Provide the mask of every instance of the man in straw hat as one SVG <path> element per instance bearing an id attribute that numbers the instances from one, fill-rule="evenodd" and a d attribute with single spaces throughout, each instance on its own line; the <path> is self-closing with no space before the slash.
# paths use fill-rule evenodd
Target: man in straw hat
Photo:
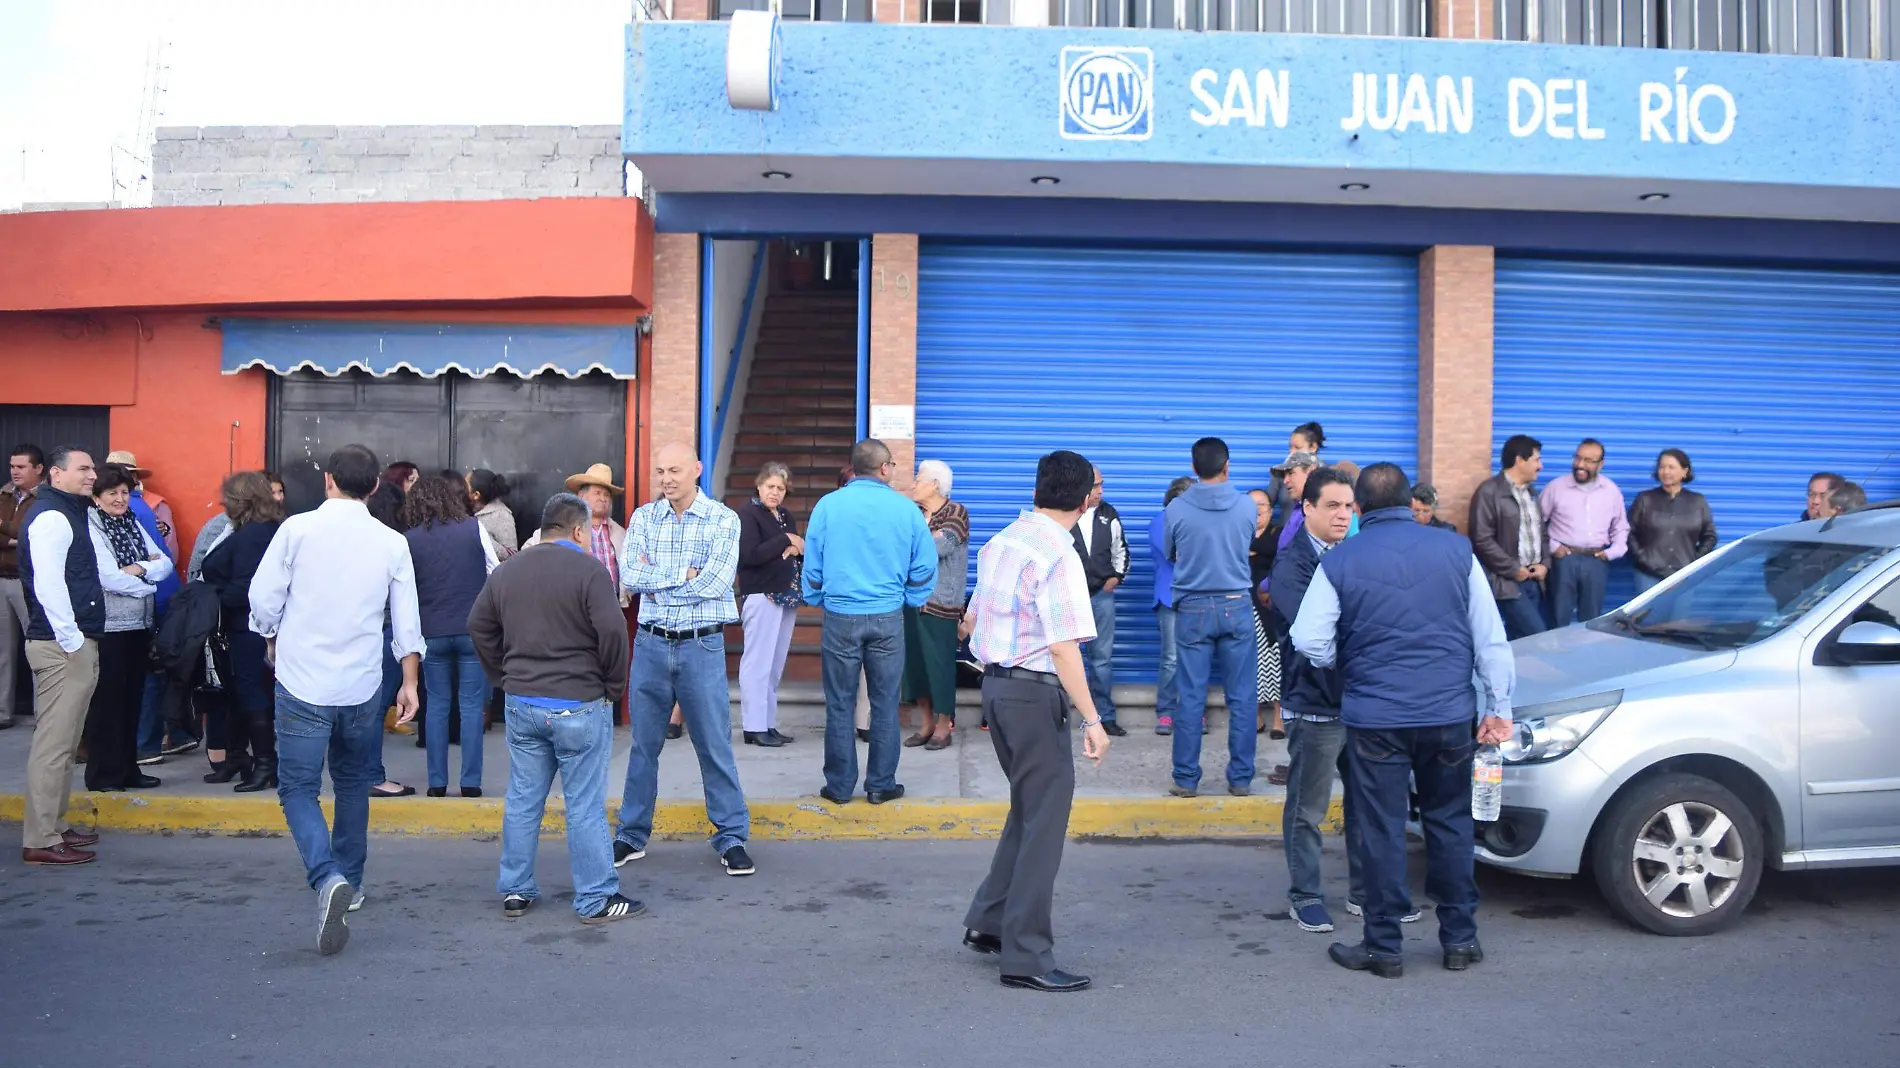
<path id="1" fill-rule="evenodd" d="M 623 609 L 630 603 L 630 597 L 619 581 L 621 566 L 620 553 L 627 531 L 613 519 L 614 498 L 625 491 L 613 482 L 612 468 L 604 463 L 595 463 L 582 473 L 569 476 L 565 481 L 566 490 L 580 497 L 590 508 L 589 540 L 583 547 L 606 567 L 614 579 Z M 538 543 L 541 536 L 537 533 L 528 541 L 529 546 Z"/>

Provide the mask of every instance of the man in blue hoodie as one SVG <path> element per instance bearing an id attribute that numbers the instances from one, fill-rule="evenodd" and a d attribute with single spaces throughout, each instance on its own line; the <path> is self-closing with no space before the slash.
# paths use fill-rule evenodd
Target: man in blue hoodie
<path id="1" fill-rule="evenodd" d="M 1252 602 L 1248 549 L 1255 533 L 1256 504 L 1229 483 L 1229 448 L 1223 440 L 1211 437 L 1198 440 L 1192 448 L 1193 469 L 1199 481 L 1165 508 L 1163 554 L 1174 561 L 1172 583 L 1177 619 L 1178 700 L 1173 737 L 1173 796 L 1195 797 L 1201 776 L 1201 731 L 1211 673 L 1218 658 L 1228 714 L 1228 793 L 1239 796 L 1249 795 L 1255 771 L 1257 699 L 1257 640 Z"/>
<path id="2" fill-rule="evenodd" d="M 904 656 L 903 608 L 922 608 L 935 589 L 938 555 L 927 524 L 916 503 L 887 484 L 897 468 L 886 445 L 875 439 L 864 439 L 851 450 L 852 482 L 819 500 L 808 526 L 802 576 L 803 599 L 824 609 L 821 650 L 827 716 L 822 797 L 836 804 L 849 803 L 856 789 L 859 769 L 853 729 L 861 669 L 870 693 L 870 741 L 864 784 L 867 801 L 875 805 L 903 797 L 905 790 L 895 781 L 901 747 L 897 707 Z"/>

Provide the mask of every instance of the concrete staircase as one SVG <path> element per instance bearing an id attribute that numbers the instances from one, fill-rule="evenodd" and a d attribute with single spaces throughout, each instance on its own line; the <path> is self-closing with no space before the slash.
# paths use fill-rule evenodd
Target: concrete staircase
<path id="1" fill-rule="evenodd" d="M 752 499 L 757 472 L 768 460 L 783 463 L 791 469 L 790 490 L 785 503 L 803 533 L 818 498 L 836 488 L 839 471 L 847 463 L 856 428 L 857 306 L 855 291 L 788 291 L 769 294 L 762 318 L 724 498 L 735 509 Z M 819 659 L 821 611 L 807 607 L 800 611 L 786 671 L 788 681 L 816 683 L 821 677 Z M 740 626 L 728 628 L 729 672 L 736 678 L 744 638 Z"/>

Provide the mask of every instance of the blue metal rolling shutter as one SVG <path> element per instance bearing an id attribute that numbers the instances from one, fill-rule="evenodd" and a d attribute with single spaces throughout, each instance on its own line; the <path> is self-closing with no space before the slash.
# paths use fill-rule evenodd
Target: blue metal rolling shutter
<path id="1" fill-rule="evenodd" d="M 1546 443 L 1545 476 L 1561 477 L 1577 440 L 1590 435 L 1606 442 L 1606 474 L 1617 481 L 1627 501 L 1653 484 L 1655 455 L 1664 447 L 1683 448 L 1693 459 L 1696 489 L 1708 495 L 1722 541 L 1796 520 L 1803 510 L 1806 481 L 1813 472 L 1829 470 L 1863 483 L 1871 500 L 1900 495 L 1900 275 L 1811 270 L 1499 259 L 1496 266 L 1494 428 L 1498 444 L 1512 433 L 1528 433 Z M 1624 562 L 1612 572 L 1611 604 L 1630 593 L 1630 567 Z"/>
<path id="2" fill-rule="evenodd" d="M 1107 498 L 1121 512 L 1131 546 L 1132 573 L 1118 600 L 1117 681 L 1152 682 L 1158 652 L 1147 529 L 1172 478 L 1190 473 L 1190 445 L 1205 434 L 1223 437 L 1233 450 L 1233 478 L 1242 489 L 1266 485 L 1294 424 L 1317 418 L 1327 430 L 1327 458 L 1397 462 L 1414 471 L 1417 440 L 1417 275 L 1412 257 L 1233 251 L 973 246 L 925 243 L 918 272 L 917 457 L 943 459 L 953 468 L 955 496 L 971 510 L 973 545 L 980 546 L 1030 504 L 1038 456 L 1063 447 L 1082 452 L 1104 470 Z"/>

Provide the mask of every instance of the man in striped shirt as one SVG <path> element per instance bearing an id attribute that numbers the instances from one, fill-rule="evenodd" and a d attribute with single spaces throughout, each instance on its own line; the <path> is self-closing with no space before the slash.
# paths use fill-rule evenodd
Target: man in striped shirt
<path id="1" fill-rule="evenodd" d="M 1043 457 L 1038 465 L 1033 512 L 1026 512 L 979 552 L 977 588 L 963 625 L 975 657 L 984 664 L 983 707 L 999 762 L 1010 783 L 1012 803 L 989 875 L 978 890 L 966 917 L 965 945 L 979 952 L 1000 954 L 1003 985 L 1052 992 L 1084 990 L 1091 980 L 1057 969 L 1053 956 L 1053 896 L 1076 783 L 1066 720 L 1074 709 L 1084 733 L 1084 755 L 1098 764 L 1111 743 L 1091 697 L 1080 646 L 1096 636 L 1085 573 L 1071 536 L 1089 495 L 1094 473 L 1086 458 L 1064 450 Z"/>

